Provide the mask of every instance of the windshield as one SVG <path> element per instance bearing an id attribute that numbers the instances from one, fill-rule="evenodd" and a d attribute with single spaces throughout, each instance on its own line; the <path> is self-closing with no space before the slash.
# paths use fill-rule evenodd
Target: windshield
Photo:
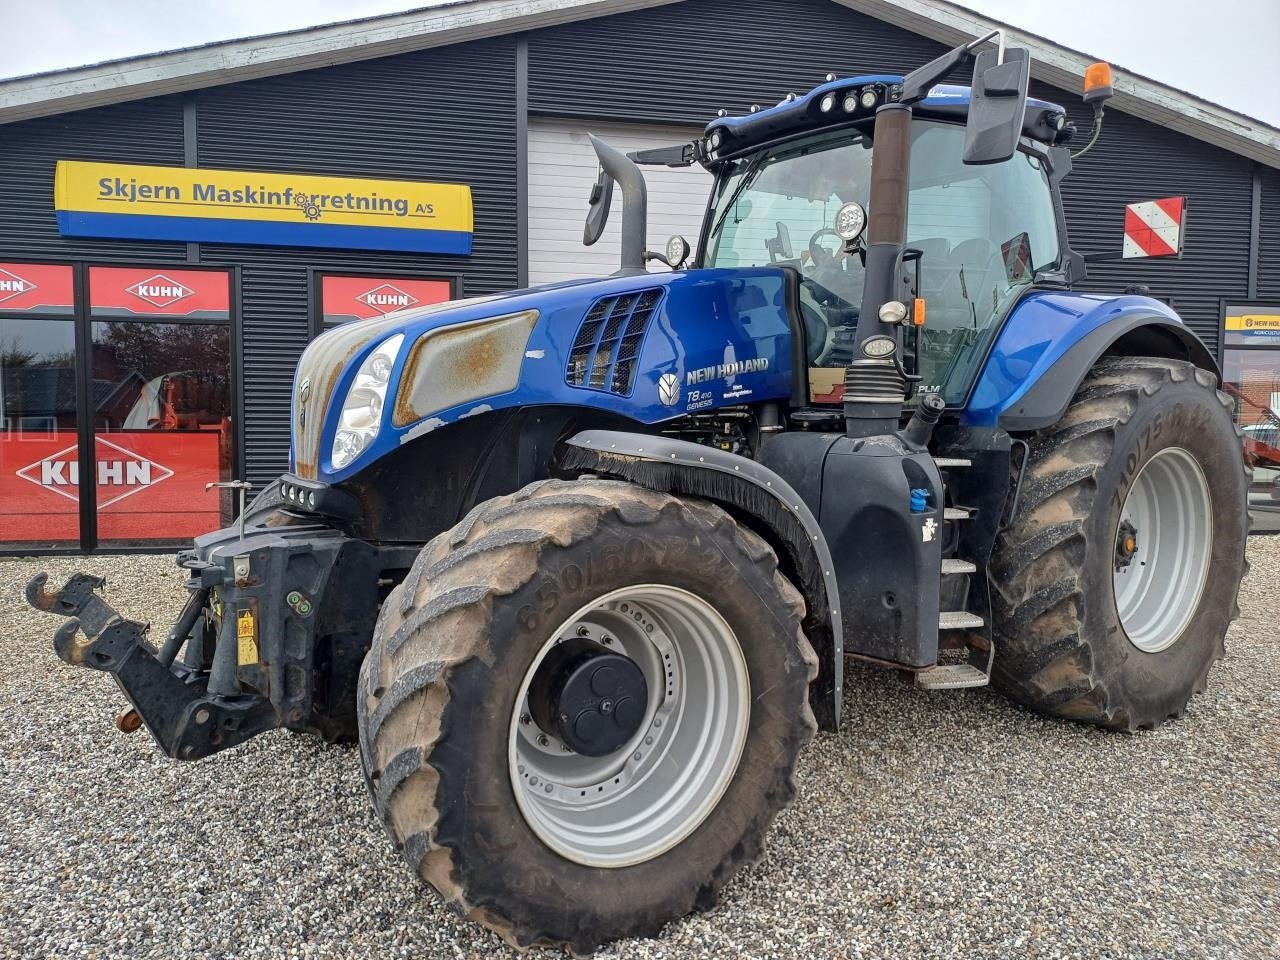
<path id="1" fill-rule="evenodd" d="M 976 166 L 961 163 L 965 129 L 957 124 L 914 120 L 907 245 L 921 250 L 919 294 L 927 303 L 927 324 L 910 330 L 907 354 L 919 344 L 921 388 L 940 392 L 950 405 L 962 403 L 1000 318 L 1037 273 L 1057 268 L 1060 258 L 1056 214 L 1043 163 L 1031 153 L 1019 152 L 1005 163 Z M 869 133 L 845 128 L 766 149 L 729 166 L 717 183 L 703 263 L 707 267 L 788 266 L 800 271 L 800 309 L 807 335 L 810 368 L 844 367 L 853 359 L 854 337 L 864 284 L 861 253 L 847 254 L 832 228 L 837 210 L 852 199 L 868 207 L 872 145 Z"/>

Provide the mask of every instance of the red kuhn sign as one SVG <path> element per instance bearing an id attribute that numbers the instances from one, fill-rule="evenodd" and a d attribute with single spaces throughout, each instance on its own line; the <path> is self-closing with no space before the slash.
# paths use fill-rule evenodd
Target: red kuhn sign
<path id="1" fill-rule="evenodd" d="M 226 319 L 229 315 L 229 278 L 225 272 L 123 267 L 95 267 L 90 269 L 90 300 L 94 317 L 131 316 L 176 316 L 206 319 Z"/>
<path id="2" fill-rule="evenodd" d="M 95 472 L 99 539 L 105 542 L 115 540 L 185 540 L 221 527 L 218 492 L 204 490 L 205 484 L 219 479 L 219 434 L 215 432 L 152 432 L 140 431 L 97 436 Z M 78 513 L 80 474 L 76 436 L 73 432 L 0 435 L 0 542 L 73 541 L 79 538 Z"/>
<path id="3" fill-rule="evenodd" d="M 0 311 L 18 311 L 48 315 L 67 316 L 73 314 L 74 290 L 72 269 L 69 265 L 35 264 L 0 262 Z"/>
<path id="4" fill-rule="evenodd" d="M 377 318 L 393 312 L 418 306 L 439 303 L 452 299 L 451 281 L 395 278 L 324 276 L 322 280 L 322 298 L 324 321 L 328 324 Z"/>

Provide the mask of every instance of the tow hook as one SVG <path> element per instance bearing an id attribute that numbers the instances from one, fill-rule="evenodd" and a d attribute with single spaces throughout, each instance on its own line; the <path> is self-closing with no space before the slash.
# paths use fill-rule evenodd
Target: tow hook
<path id="1" fill-rule="evenodd" d="M 146 639 L 147 625 L 123 617 L 102 598 L 103 578 L 75 573 L 60 590 L 47 590 L 47 575 L 39 573 L 27 584 L 26 597 L 33 608 L 67 618 L 54 634 L 54 652 L 68 664 L 113 674 L 131 705 L 115 718 L 117 729 L 130 733 L 145 725 L 166 755 L 180 759 L 197 759 L 239 743 L 280 723 L 267 698 L 259 695 L 220 697 L 208 693 L 208 675 L 174 662 L 175 655 L 201 611 L 203 592 L 196 591 L 159 652 Z"/>

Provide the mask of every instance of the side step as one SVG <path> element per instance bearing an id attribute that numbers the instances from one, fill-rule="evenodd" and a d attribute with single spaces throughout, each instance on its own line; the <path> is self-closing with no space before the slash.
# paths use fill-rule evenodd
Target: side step
<path id="1" fill-rule="evenodd" d="M 942 575 L 967 574 L 976 573 L 977 569 L 975 564 L 969 561 L 953 558 L 943 558 L 941 570 Z"/>
<path id="2" fill-rule="evenodd" d="M 942 611 L 939 616 L 939 630 L 953 630 L 960 629 L 964 630 L 981 628 L 984 624 L 984 620 L 980 617 L 967 611 Z"/>
<path id="3" fill-rule="evenodd" d="M 938 665 L 915 674 L 915 685 L 919 688 L 927 690 L 942 690 L 987 686 L 989 678 L 982 670 L 970 663 L 958 663 L 956 664 Z"/>
<path id="4" fill-rule="evenodd" d="M 934 462 L 939 469 L 956 468 L 970 467 L 972 463 L 970 459 L 962 458 L 934 457 Z"/>

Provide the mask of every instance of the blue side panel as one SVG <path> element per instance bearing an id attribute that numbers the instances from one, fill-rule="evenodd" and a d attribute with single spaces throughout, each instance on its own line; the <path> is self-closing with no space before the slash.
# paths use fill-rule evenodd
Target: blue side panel
<path id="1" fill-rule="evenodd" d="M 1103 296 L 1067 293 L 1036 292 L 1021 300 L 1007 319 L 977 380 L 968 405 L 962 415 L 962 422 L 977 426 L 995 426 L 1002 413 L 1016 405 L 1031 388 L 1074 345 L 1094 330 L 1134 312 L 1160 316 L 1180 325 L 1182 321 L 1171 308 L 1157 300 L 1140 296 Z"/>
<path id="2" fill-rule="evenodd" d="M 385 420 L 375 443 L 350 466 L 335 472 L 328 463 L 340 403 L 361 363 L 386 337 L 380 335 L 351 358 L 338 382 L 321 439 L 320 478 L 332 482 L 343 480 L 404 443 L 475 413 L 526 405 L 569 405 L 614 413 L 651 425 L 696 411 L 788 397 L 791 389 L 791 340 L 782 270 L 762 268 L 692 270 L 574 282 L 534 288 L 405 320 L 394 332 L 404 332 L 406 342 L 391 376 L 388 397 L 394 396 L 410 345 L 427 330 L 536 309 L 540 314 L 527 342 L 517 389 L 434 412 L 417 423 L 398 429 Z M 569 384 L 566 374 L 575 338 L 591 306 L 601 299 L 648 289 L 661 296 L 641 344 L 629 393 Z"/>
<path id="3" fill-rule="evenodd" d="M 273 245 L 420 252 L 470 255 L 472 246 L 472 234 L 464 231 L 310 223 L 234 220 L 218 218 L 152 216 L 145 215 L 91 213 L 65 210 L 56 212 L 61 235 L 259 245 Z"/>

